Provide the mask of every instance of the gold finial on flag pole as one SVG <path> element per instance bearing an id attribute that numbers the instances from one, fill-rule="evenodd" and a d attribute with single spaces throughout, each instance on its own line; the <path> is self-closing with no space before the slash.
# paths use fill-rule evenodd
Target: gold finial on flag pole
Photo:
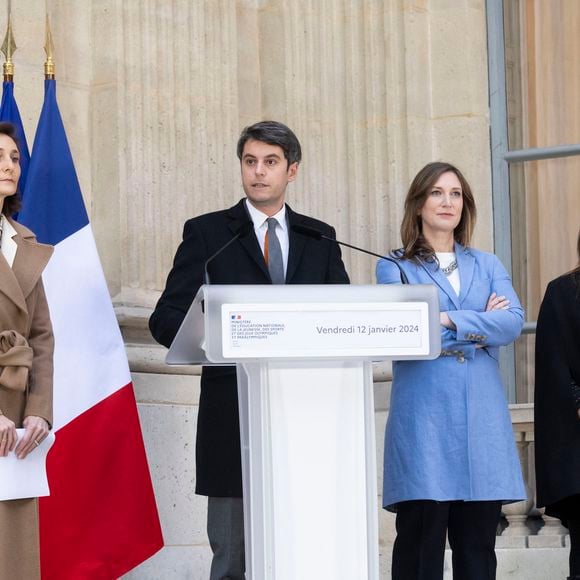
<path id="1" fill-rule="evenodd" d="M 50 27 L 50 23 L 48 14 L 47 12 L 46 19 L 46 35 L 45 44 L 44 48 L 47 56 L 44 66 L 45 79 L 55 79 L 55 66 L 53 58 L 54 48 Z"/>
<path id="2" fill-rule="evenodd" d="M 3 64 L 3 69 L 4 81 L 10 81 L 13 79 L 14 71 L 14 65 L 12 59 L 12 57 L 17 47 L 14 40 L 10 10 L 10 5 L 9 7 L 8 23 L 5 37 L 2 45 L 0 49 L 5 56 L 5 61 Z"/>

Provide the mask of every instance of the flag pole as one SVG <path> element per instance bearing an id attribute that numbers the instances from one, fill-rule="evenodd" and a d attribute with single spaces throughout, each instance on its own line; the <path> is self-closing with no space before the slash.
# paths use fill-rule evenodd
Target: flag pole
<path id="1" fill-rule="evenodd" d="M 11 6 L 11 2 L 8 1 L 7 27 L 5 37 L 3 43 L 0 47 L 0 51 L 4 53 L 5 59 L 3 66 L 2 98 L 0 105 L 0 121 L 11 123 L 15 129 L 20 151 L 20 156 L 21 174 L 19 182 L 20 195 L 22 199 L 25 192 L 30 155 L 28 146 L 22 121 L 14 95 L 14 75 L 15 67 L 12 59 L 17 47 L 14 38 L 12 23 Z M 18 217 L 18 213 L 11 216 L 16 220 Z"/>
<path id="2" fill-rule="evenodd" d="M 47 10 L 46 17 L 46 34 L 44 50 L 45 50 L 47 58 L 44 64 L 44 70 L 45 80 L 55 80 L 55 65 L 53 57 L 54 53 L 54 46 L 51 32 L 49 15 Z"/>
<path id="3" fill-rule="evenodd" d="M 8 21 L 7 28 L 4 40 L 0 49 L 5 56 L 5 61 L 3 64 L 3 71 L 4 81 L 12 81 L 14 74 L 14 65 L 12 59 L 12 57 L 17 47 L 15 43 L 12 26 L 11 11 L 11 5 L 9 1 L 8 6 Z"/>

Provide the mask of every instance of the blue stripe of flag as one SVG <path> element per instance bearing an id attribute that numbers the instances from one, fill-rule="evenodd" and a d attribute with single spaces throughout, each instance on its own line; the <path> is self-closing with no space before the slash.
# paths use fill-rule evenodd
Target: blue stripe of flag
<path id="1" fill-rule="evenodd" d="M 89 220 L 81 192 L 70 149 L 56 99 L 56 80 L 45 80 L 45 97 L 35 137 L 28 173 L 24 202 L 18 221 L 31 229 L 36 235 L 40 242 L 56 245 L 88 224 Z"/>

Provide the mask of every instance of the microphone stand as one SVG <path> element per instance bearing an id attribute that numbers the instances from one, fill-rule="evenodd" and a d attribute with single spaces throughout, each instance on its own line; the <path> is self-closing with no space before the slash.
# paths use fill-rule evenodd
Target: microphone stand
<path id="1" fill-rule="evenodd" d="M 402 284 L 409 284 L 408 278 L 398 262 L 394 259 L 353 245 L 345 242 L 340 241 L 324 234 L 320 231 L 316 229 L 296 224 L 291 228 L 296 232 L 319 240 L 322 239 L 333 242 L 338 244 L 364 253 L 394 263 L 399 270 Z"/>

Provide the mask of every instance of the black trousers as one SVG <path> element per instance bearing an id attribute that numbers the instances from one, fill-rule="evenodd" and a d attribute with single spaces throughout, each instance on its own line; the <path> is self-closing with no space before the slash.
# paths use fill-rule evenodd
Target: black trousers
<path id="1" fill-rule="evenodd" d="M 442 502 L 419 500 L 398 503 L 397 508 L 396 525 L 397 535 L 393 550 L 392 580 L 442 580 L 443 576 L 445 542 L 447 534 L 452 552 L 453 580 L 495 580 L 497 563 L 495 553 L 495 545 L 496 533 L 501 513 L 501 501 L 488 501 L 466 502 L 460 501 Z"/>
<path id="2" fill-rule="evenodd" d="M 580 519 L 568 519 L 567 524 L 569 529 L 571 545 L 569 558 L 570 574 L 571 578 L 580 578 Z"/>

